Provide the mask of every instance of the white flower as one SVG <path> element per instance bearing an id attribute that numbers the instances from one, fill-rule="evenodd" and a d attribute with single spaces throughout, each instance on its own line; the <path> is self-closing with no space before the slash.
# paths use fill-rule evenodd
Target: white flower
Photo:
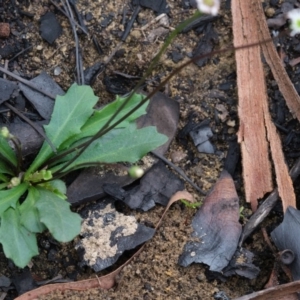
<path id="1" fill-rule="evenodd" d="M 196 0 L 197 6 L 200 12 L 207 13 L 205 14 L 217 15 L 220 8 L 220 0 Z"/>
<path id="2" fill-rule="evenodd" d="M 288 12 L 287 13 L 287 18 L 290 19 L 291 23 L 290 24 L 290 29 L 292 30 L 290 34 L 292 36 L 296 35 L 296 34 L 300 33 L 300 9 L 294 9 Z"/>

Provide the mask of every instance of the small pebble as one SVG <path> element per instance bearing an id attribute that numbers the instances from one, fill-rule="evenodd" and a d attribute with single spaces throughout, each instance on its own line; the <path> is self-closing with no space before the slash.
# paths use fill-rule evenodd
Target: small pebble
<path id="1" fill-rule="evenodd" d="M 229 120 L 225 123 L 230 127 L 232 127 L 236 126 L 236 124 L 235 120 Z"/>
<path id="2" fill-rule="evenodd" d="M 0 23 L 0 37 L 3 38 L 7 38 L 10 34 L 10 27 L 8 23 Z"/>
<path id="3" fill-rule="evenodd" d="M 61 74 L 62 70 L 60 67 L 55 67 L 54 70 L 54 75 L 57 76 Z"/>
<path id="4" fill-rule="evenodd" d="M 32 61 L 33 61 L 37 63 L 41 63 L 41 59 L 38 57 L 34 56 L 33 58 L 32 56 Z"/>
<path id="5" fill-rule="evenodd" d="M 273 17 L 275 13 L 275 9 L 271 7 L 268 7 L 265 11 L 266 16 L 270 18 Z"/>
<path id="6" fill-rule="evenodd" d="M 182 160 L 187 156 L 187 154 L 181 151 L 176 151 L 171 154 L 171 159 L 173 162 L 174 163 L 178 163 Z"/>
<path id="7" fill-rule="evenodd" d="M 88 22 L 90 22 L 93 18 L 93 14 L 90 12 L 88 12 L 85 16 L 85 20 Z"/>

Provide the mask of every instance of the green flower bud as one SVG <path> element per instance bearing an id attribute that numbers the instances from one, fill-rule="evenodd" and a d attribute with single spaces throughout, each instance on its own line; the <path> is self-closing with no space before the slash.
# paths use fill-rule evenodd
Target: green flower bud
<path id="1" fill-rule="evenodd" d="M 10 180 L 9 187 L 13 188 L 11 187 L 15 187 L 18 186 L 21 182 L 20 178 L 18 177 L 14 177 Z"/>
<path id="2" fill-rule="evenodd" d="M 135 179 L 141 178 L 144 174 L 144 170 L 141 167 L 137 166 L 132 166 L 128 171 L 129 176 Z"/>
<path id="3" fill-rule="evenodd" d="M 1 136 L 7 139 L 10 138 L 10 133 L 7 127 L 2 127 L 0 131 Z"/>

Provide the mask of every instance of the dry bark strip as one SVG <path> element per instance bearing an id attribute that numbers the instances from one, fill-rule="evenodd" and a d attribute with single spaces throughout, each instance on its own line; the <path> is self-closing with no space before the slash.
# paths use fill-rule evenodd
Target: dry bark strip
<path id="1" fill-rule="evenodd" d="M 246 200 L 251 203 L 252 210 L 256 210 L 257 206 L 257 199 L 261 198 L 268 192 L 272 190 L 272 181 L 271 164 L 268 157 L 268 143 L 266 139 L 267 134 L 264 122 L 264 112 L 263 101 L 266 101 L 266 90 L 263 69 L 261 63 L 260 50 L 260 46 L 254 46 L 249 48 L 239 50 L 235 52 L 236 59 L 238 94 L 239 100 L 238 111 L 240 123 L 240 128 L 238 134 L 238 140 L 241 145 L 243 164 L 243 175 L 245 188 Z M 232 0 L 232 7 L 234 47 L 258 42 L 258 33 L 257 23 L 251 12 L 251 2 L 242 0 Z"/>
<path id="2" fill-rule="evenodd" d="M 267 63 L 269 66 L 281 92 L 292 115 L 300 121 L 300 98 L 284 67 L 282 62 L 277 52 L 273 43 L 266 43 L 261 45 L 262 50 Z M 256 17 L 258 25 L 259 31 L 260 41 L 270 40 L 271 38 L 265 17 L 262 6 L 260 0 L 252 0 L 253 6 L 253 13 Z"/>
<path id="3" fill-rule="evenodd" d="M 241 144 L 243 163 L 243 174 L 245 186 L 246 200 L 251 203 L 252 210 L 256 210 L 257 206 L 257 200 L 263 197 L 265 193 L 272 191 L 272 180 L 271 163 L 269 159 L 269 149 L 270 149 L 275 171 L 279 194 L 283 202 L 284 210 L 290 205 L 295 207 L 295 196 L 292 181 L 288 173 L 288 169 L 283 155 L 281 142 L 271 118 L 268 107 L 268 100 L 266 90 L 265 76 L 261 59 L 261 49 L 260 45 L 236 51 L 237 77 L 239 101 L 239 105 L 238 109 L 240 121 L 240 128 L 238 134 L 238 139 Z M 265 19 L 264 13 L 258 17 L 253 12 L 253 8 L 256 4 L 260 6 L 261 4 L 259 0 L 248 1 L 238 0 L 232 0 L 232 7 L 234 42 L 235 47 L 242 45 L 254 43 L 260 40 L 260 25 L 256 18 Z M 265 45 L 272 46 L 270 42 Z"/>
<path id="4" fill-rule="evenodd" d="M 64 283 L 60 283 L 47 285 L 25 293 L 14 299 L 17 300 L 32 300 L 36 299 L 41 296 L 48 294 L 55 291 L 60 291 L 73 290 L 82 291 L 94 288 L 98 288 L 100 289 L 107 290 L 113 287 L 117 282 L 120 274 L 123 268 L 135 259 L 143 250 L 146 244 L 146 242 L 135 254 L 120 267 L 114 271 L 104 276 L 80 281 Z M 159 221 L 155 227 L 156 232 L 172 204 L 179 200 L 184 199 L 191 202 L 194 202 L 194 199 L 192 195 L 186 191 L 178 191 L 171 197 Z"/>
<path id="5" fill-rule="evenodd" d="M 268 132 L 268 138 L 270 142 L 271 153 L 274 164 L 279 194 L 282 200 L 284 212 L 288 206 L 292 206 L 296 208 L 296 200 L 292 180 L 288 173 L 288 170 L 285 161 L 279 136 L 276 132 L 275 126 L 271 120 L 267 105 L 265 105 L 266 124 Z M 261 45 L 262 51 L 275 79 L 292 114 L 300 121 L 300 98 L 293 84 L 289 78 L 280 58 L 276 51 L 275 47 L 273 43 L 265 43 Z M 265 17 L 260 0 L 253 0 L 253 14 L 256 15 L 256 20 L 258 24 L 260 41 L 269 40 L 271 37 L 267 25 Z"/>
<path id="6" fill-rule="evenodd" d="M 296 293 L 300 291 L 300 281 L 295 281 L 290 283 L 281 285 L 257 292 L 237 298 L 233 299 L 236 300 L 284 300 L 296 299 L 294 298 L 290 298 Z"/>

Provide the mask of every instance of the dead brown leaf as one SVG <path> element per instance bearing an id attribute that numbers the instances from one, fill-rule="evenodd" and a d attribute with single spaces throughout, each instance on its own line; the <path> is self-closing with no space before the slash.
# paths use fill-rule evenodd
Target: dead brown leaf
<path id="1" fill-rule="evenodd" d="M 300 281 L 294 281 L 294 282 L 286 284 L 281 285 L 257 292 L 237 298 L 233 299 L 236 300 L 249 300 L 253 299 L 258 300 L 283 300 L 283 299 L 287 300 L 296 299 L 292 297 L 295 293 L 300 291 Z"/>

